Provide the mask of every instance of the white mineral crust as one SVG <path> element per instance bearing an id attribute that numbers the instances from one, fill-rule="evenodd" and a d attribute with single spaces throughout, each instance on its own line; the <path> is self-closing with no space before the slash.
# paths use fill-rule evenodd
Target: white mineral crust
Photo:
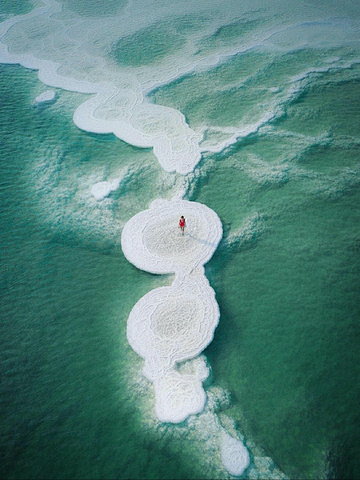
<path id="1" fill-rule="evenodd" d="M 130 345 L 136 353 L 145 359 L 144 373 L 151 382 L 167 373 L 174 368 L 177 363 L 196 357 L 213 340 L 213 334 L 219 320 L 219 310 L 214 291 L 203 274 L 176 278 L 171 286 L 158 288 L 151 291 L 139 300 L 130 313 L 127 326 L 127 336 Z"/>
<path id="2" fill-rule="evenodd" d="M 153 273 L 160 274 L 176 273 L 183 269 L 188 272 L 194 268 L 209 261 L 222 237 L 222 223 L 215 212 L 203 204 L 181 200 L 170 201 L 162 200 L 156 200 L 151 204 L 149 209 L 139 213 L 130 219 L 124 227 L 121 241 L 123 253 L 128 260 L 140 269 Z M 178 222 L 181 215 L 185 215 L 186 223 L 185 233 L 183 236 L 178 226 Z"/>
<path id="3" fill-rule="evenodd" d="M 155 410 L 160 421 L 177 423 L 185 420 L 188 416 L 202 411 L 206 401 L 206 395 L 201 383 L 207 378 L 208 372 L 207 368 L 197 369 L 192 373 L 181 372 L 180 364 L 198 356 L 213 339 L 214 332 L 219 320 L 219 309 L 215 297 L 215 293 L 204 274 L 203 266 L 212 256 L 222 236 L 222 226 L 219 218 L 211 209 L 199 203 L 182 200 L 155 200 L 149 209 L 138 214 L 128 221 L 123 230 L 121 241 L 123 251 L 127 259 L 139 268 L 154 273 L 175 273 L 175 278 L 172 285 L 152 290 L 138 301 L 131 311 L 127 326 L 127 338 L 133 350 L 145 360 L 144 374 L 154 385 L 156 399 Z M 184 235 L 178 228 L 178 222 L 181 215 L 186 217 L 186 226 Z"/>
<path id="4" fill-rule="evenodd" d="M 236 439 L 228 434 L 227 433 L 223 435 L 223 440 L 221 452 L 222 454 L 222 462 L 225 467 L 232 475 L 236 476 L 240 476 L 248 466 L 250 461 L 249 454 L 247 449 L 240 440 Z"/>

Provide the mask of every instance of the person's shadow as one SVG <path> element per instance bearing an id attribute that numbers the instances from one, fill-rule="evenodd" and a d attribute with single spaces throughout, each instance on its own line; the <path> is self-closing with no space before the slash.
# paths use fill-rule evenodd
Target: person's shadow
<path id="1" fill-rule="evenodd" d="M 203 239 L 201 239 L 195 236 L 190 233 L 185 233 L 183 234 L 189 237 L 202 244 L 216 248 L 218 244 L 213 243 Z"/>

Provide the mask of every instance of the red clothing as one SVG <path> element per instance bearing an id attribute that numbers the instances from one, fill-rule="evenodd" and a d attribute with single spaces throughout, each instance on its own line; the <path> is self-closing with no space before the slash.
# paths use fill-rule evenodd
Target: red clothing
<path id="1" fill-rule="evenodd" d="M 180 227 L 184 227 L 185 225 L 185 219 L 180 219 L 179 224 Z"/>

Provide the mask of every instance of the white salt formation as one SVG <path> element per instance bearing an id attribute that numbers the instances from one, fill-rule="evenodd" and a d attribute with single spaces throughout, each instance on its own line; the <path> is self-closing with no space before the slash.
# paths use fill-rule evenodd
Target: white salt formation
<path id="1" fill-rule="evenodd" d="M 212 341 L 214 331 L 219 319 L 219 311 L 214 292 L 202 272 L 198 274 L 175 278 L 173 285 L 153 290 L 139 300 L 132 310 L 128 320 L 127 334 L 129 343 L 136 353 L 145 359 L 144 375 L 154 383 L 156 399 L 155 412 L 161 421 L 177 423 L 183 421 L 191 414 L 199 413 L 203 409 L 206 399 L 205 393 L 202 387 L 202 382 L 208 377 L 208 369 L 199 371 L 194 374 L 181 374 L 177 369 L 177 363 L 185 361 L 198 355 Z"/>
<path id="2" fill-rule="evenodd" d="M 143 374 L 154 384 L 155 398 L 155 411 L 159 420 L 163 422 L 179 423 L 191 415 L 203 412 L 206 401 L 206 395 L 202 383 L 209 376 L 209 370 L 200 354 L 213 339 L 214 332 L 219 320 L 219 309 L 215 297 L 215 293 L 204 274 L 203 266 L 212 256 L 222 237 L 222 226 L 217 214 L 203 204 L 181 200 L 156 200 L 151 204 L 149 209 L 139 213 L 128 221 L 123 230 L 121 239 L 122 249 L 127 259 L 140 269 L 157 274 L 175 273 L 175 278 L 171 286 L 161 287 L 153 290 L 139 300 L 130 313 L 127 325 L 127 338 L 134 351 L 145 360 Z M 249 454 L 242 442 L 224 432 L 222 438 L 221 456 L 225 467 L 232 475 L 239 476 L 249 466 Z M 179 217 L 185 215 L 186 225 L 184 235 L 178 227 Z M 190 361 L 196 357 L 197 368 L 188 368 Z"/>
<path id="3" fill-rule="evenodd" d="M 176 110 L 158 105 L 144 104 L 142 95 L 124 88 L 120 89 L 95 85 L 97 94 L 78 107 L 73 118 L 76 125 L 83 130 L 98 133 L 112 133 L 127 143 L 143 148 L 153 148 L 154 153 L 163 169 L 168 172 L 176 171 L 181 174 L 186 174 L 192 171 L 201 158 L 198 144 L 200 137 L 191 130 L 187 124 L 183 115 Z"/>
<path id="4" fill-rule="evenodd" d="M 214 292 L 204 275 L 200 271 L 201 274 L 177 277 L 171 287 L 162 287 L 153 290 L 140 299 L 134 307 L 128 319 L 127 333 L 129 342 L 136 353 L 145 359 L 145 367 L 144 372 L 147 378 L 152 381 L 175 367 L 175 364 L 197 356 L 212 340 L 214 330 L 218 323 L 219 317 L 219 311 Z"/>
<path id="5" fill-rule="evenodd" d="M 219 218 L 214 211 L 202 204 L 183 200 L 177 200 L 170 202 L 163 200 L 156 200 L 150 205 L 150 209 L 139 213 L 127 222 L 124 228 L 121 241 L 124 254 L 128 260 L 140 269 L 153 273 L 159 274 L 178 273 L 182 270 L 189 272 L 195 268 L 203 265 L 209 261 L 222 237 L 222 226 Z M 177 227 L 180 215 L 184 215 L 186 220 L 185 234 L 183 236 Z"/>
<path id="6" fill-rule="evenodd" d="M 155 412 L 161 421 L 177 423 L 183 421 L 191 414 L 199 413 L 204 408 L 206 397 L 202 384 L 208 375 L 208 369 L 201 369 L 192 374 L 180 372 L 178 364 L 199 355 L 204 348 L 212 341 L 214 332 L 219 320 L 219 311 L 214 292 L 204 274 L 203 264 L 211 258 L 222 236 L 222 227 L 219 218 L 211 209 L 199 203 L 177 200 L 170 202 L 163 200 L 157 200 L 151 204 L 150 209 L 135 215 L 124 227 L 121 241 L 123 251 L 128 260 L 141 269 L 155 273 L 176 273 L 172 286 L 158 288 L 150 292 L 139 300 L 131 312 L 128 320 L 127 333 L 129 344 L 145 361 L 144 374 L 154 384 L 156 399 Z M 187 225 L 183 236 L 178 227 L 179 215 L 185 215 Z"/>
<path id="7" fill-rule="evenodd" d="M 222 449 L 221 447 L 222 461 L 224 466 L 232 475 L 236 476 L 240 476 L 248 466 L 250 461 L 248 451 L 241 441 L 240 441 L 226 433 L 224 433 L 223 436 Z"/>

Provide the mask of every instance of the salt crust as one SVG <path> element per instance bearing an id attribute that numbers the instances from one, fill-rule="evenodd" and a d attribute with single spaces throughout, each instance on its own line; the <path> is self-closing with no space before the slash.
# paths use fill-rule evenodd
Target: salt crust
<path id="1" fill-rule="evenodd" d="M 224 466 L 228 471 L 230 473 L 235 476 L 240 476 L 248 466 L 250 461 L 249 454 L 247 449 L 242 442 L 233 437 L 226 433 L 223 434 L 221 451 L 222 461 Z"/>
<path id="2" fill-rule="evenodd" d="M 174 368 L 175 364 L 197 356 L 211 342 L 214 330 L 218 323 L 219 317 L 219 311 L 214 292 L 203 274 L 175 277 L 174 283 L 169 287 L 161 287 L 153 290 L 140 299 L 134 307 L 129 317 L 127 330 L 128 340 L 135 352 L 145 359 L 145 375 L 152 381 L 164 373 Z"/>
<path id="3" fill-rule="evenodd" d="M 198 144 L 200 137 L 189 128 L 182 113 L 172 108 L 142 103 L 143 98 L 130 89 L 117 89 L 112 86 L 101 85 L 96 96 L 88 100 L 78 107 L 73 118 L 75 124 L 83 130 L 98 133 L 114 133 L 117 137 L 130 144 L 143 148 L 153 148 L 154 153 L 163 169 L 168 172 L 176 171 L 181 174 L 185 174 L 191 172 L 199 161 L 201 156 Z"/>
<path id="4" fill-rule="evenodd" d="M 212 341 L 214 332 L 219 320 L 219 311 L 214 292 L 204 274 L 203 266 L 212 256 L 222 236 L 222 226 L 219 218 L 211 209 L 199 203 L 182 200 L 156 200 L 151 204 L 149 209 L 134 216 L 124 227 L 121 240 L 123 252 L 127 259 L 139 268 L 154 273 L 175 273 L 175 278 L 171 286 L 154 289 L 139 300 L 130 313 L 127 326 L 127 336 L 129 343 L 136 353 L 145 359 L 144 374 L 154 385 L 156 399 L 155 410 L 160 421 L 176 423 L 184 421 L 188 416 L 202 411 L 207 400 L 202 384 L 209 372 L 206 366 L 187 372 L 178 364 L 195 357 Z M 180 215 L 184 215 L 187 223 L 185 235 L 177 228 Z"/>
<path id="5" fill-rule="evenodd" d="M 168 201 L 164 200 L 156 200 L 150 205 L 150 209 L 139 213 L 130 219 L 124 227 L 121 240 L 122 250 L 128 260 L 140 269 L 157 274 L 178 273 L 182 271 L 189 273 L 195 268 L 203 265 L 210 260 L 222 237 L 222 227 L 220 219 L 215 212 L 203 204 L 181 200 Z M 180 214 L 185 216 L 187 225 L 183 236 L 177 227 Z"/>

